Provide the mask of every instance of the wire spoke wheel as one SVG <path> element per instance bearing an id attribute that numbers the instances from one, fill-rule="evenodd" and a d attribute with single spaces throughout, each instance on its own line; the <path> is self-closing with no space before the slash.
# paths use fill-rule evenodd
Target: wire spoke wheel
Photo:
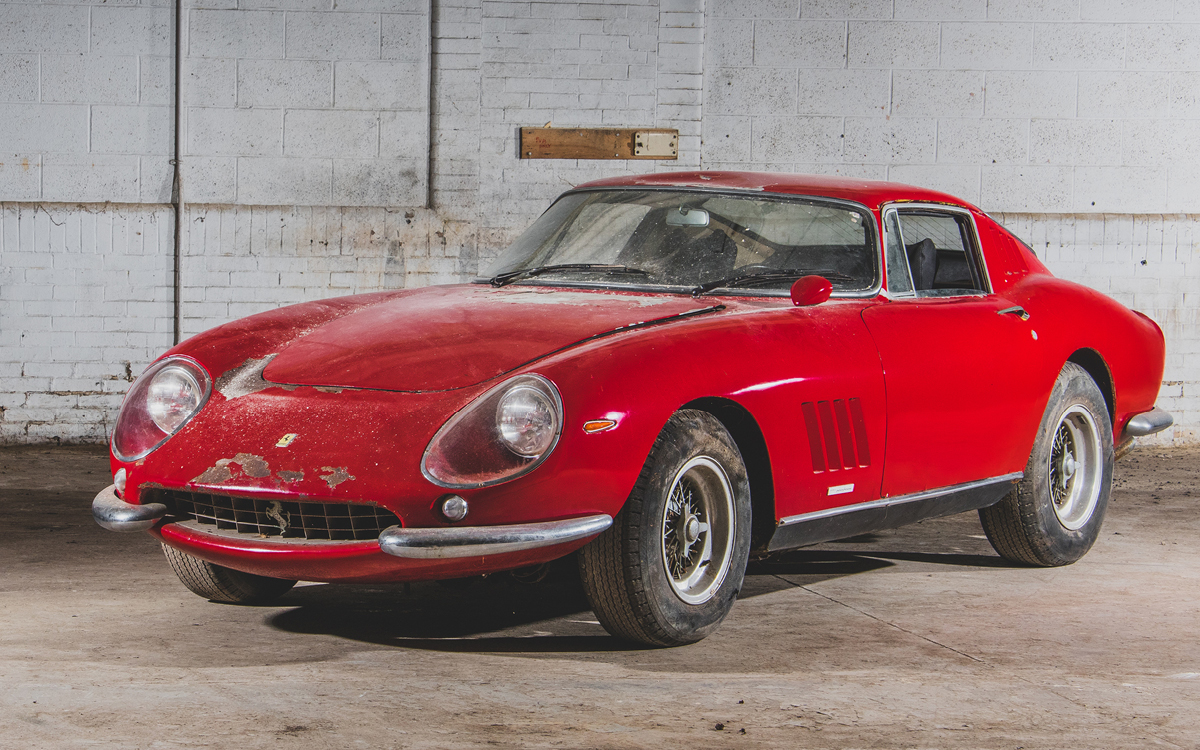
<path id="1" fill-rule="evenodd" d="M 580 580 L 599 622 L 613 635 L 635 643 L 658 646 L 676 646 L 701 640 L 715 630 L 730 611 L 740 592 L 750 551 L 752 515 L 749 481 L 744 460 L 732 436 L 715 414 L 685 408 L 670 416 L 651 450 L 634 487 L 612 526 L 578 552 Z"/>
<path id="2" fill-rule="evenodd" d="M 1091 516 L 1100 495 L 1102 468 L 1100 459 L 1101 443 L 1095 422 L 1090 412 L 1081 405 L 1071 405 L 1061 417 L 1056 430 L 1048 461 L 1047 482 L 1055 513 L 1064 528 L 1074 531 L 1084 525 Z"/>
<path id="3" fill-rule="evenodd" d="M 1060 372 L 1046 406 L 1022 479 L 998 502 L 979 511 L 981 523 L 993 547 L 1002 557 L 1017 563 L 1048 567 L 1070 564 L 1084 556 L 1098 538 L 1110 495 L 1114 456 L 1110 416 L 1104 396 L 1088 372 L 1075 362 L 1067 362 Z"/>
<path id="4" fill-rule="evenodd" d="M 672 588 L 678 597 L 689 604 L 698 604 L 710 600 L 723 581 L 730 567 L 734 526 L 733 493 L 728 476 L 718 462 L 706 456 L 697 456 L 688 461 L 675 476 L 664 509 L 662 520 L 662 560 Z"/>

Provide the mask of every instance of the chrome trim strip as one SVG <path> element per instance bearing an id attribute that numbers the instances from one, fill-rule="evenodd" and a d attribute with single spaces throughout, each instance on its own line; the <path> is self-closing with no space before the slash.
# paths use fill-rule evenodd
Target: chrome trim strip
<path id="1" fill-rule="evenodd" d="M 881 221 L 881 243 L 883 250 L 883 266 L 885 270 L 885 274 L 890 276 L 891 268 L 888 263 L 887 251 L 888 223 L 889 214 L 896 214 L 899 239 L 902 247 L 904 247 L 902 229 L 899 228 L 898 213 L 895 207 L 890 205 L 880 211 Z M 889 299 L 916 299 L 915 284 L 912 279 L 911 269 L 906 262 L 903 269 L 909 281 L 910 291 L 893 293 L 888 290 L 886 283 L 882 286 L 882 291 L 888 294 Z"/>
<path id="2" fill-rule="evenodd" d="M 1139 414 L 1130 419 L 1124 431 L 1128 435 L 1136 437 L 1146 436 L 1160 432 L 1172 426 L 1174 422 L 1172 415 L 1164 410 L 1156 407 L 1151 411 Z"/>
<path id="3" fill-rule="evenodd" d="M 777 523 L 777 527 L 781 527 L 835 516 L 858 511 L 882 508 L 935 498 L 963 491 L 967 491 L 1001 483 L 1018 481 L 1023 478 L 1023 472 L 1015 472 L 1006 475 L 949 486 L 896 497 L 883 498 L 878 500 L 785 517 Z"/>
<path id="4" fill-rule="evenodd" d="M 597 535 L 612 525 L 613 517 L 604 514 L 539 523 L 491 526 L 424 528 L 406 528 L 394 526 L 384 530 L 379 537 L 379 547 L 386 553 L 402 558 L 439 559 L 487 556 L 556 545 Z"/>
<path id="5" fill-rule="evenodd" d="M 167 506 L 159 503 L 150 503 L 139 505 L 127 503 L 116 496 L 115 485 L 110 485 L 95 496 L 92 505 L 93 516 L 98 525 L 111 531 L 128 532 L 145 531 L 154 526 L 167 512 Z"/>

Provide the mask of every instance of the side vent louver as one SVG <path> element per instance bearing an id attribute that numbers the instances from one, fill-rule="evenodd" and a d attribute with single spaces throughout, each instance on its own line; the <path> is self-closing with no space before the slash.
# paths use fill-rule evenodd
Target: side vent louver
<path id="1" fill-rule="evenodd" d="M 856 398 L 829 401 L 805 402 L 801 404 L 809 441 L 815 473 L 870 466 L 870 457 L 865 424 L 860 400 Z"/>

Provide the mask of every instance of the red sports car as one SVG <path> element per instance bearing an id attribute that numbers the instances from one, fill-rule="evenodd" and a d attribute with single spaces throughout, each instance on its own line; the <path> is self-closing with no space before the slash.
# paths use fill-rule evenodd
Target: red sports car
<path id="1" fill-rule="evenodd" d="M 896 184 L 797 175 L 694 172 L 608 179 L 567 191 L 473 283 L 367 294 L 294 305 L 217 327 L 179 344 L 147 368 L 125 397 L 111 442 L 114 484 L 95 497 L 93 515 L 107 529 L 154 533 L 183 584 L 203 597 L 224 602 L 264 602 L 285 593 L 295 581 L 374 582 L 453 578 L 525 568 L 575 553 L 584 588 L 601 623 L 616 637 L 659 646 L 693 642 L 712 632 L 732 608 L 750 557 L 976 509 L 999 555 L 1025 565 L 1058 566 L 1080 559 L 1097 538 L 1110 492 L 1113 461 L 1135 437 L 1167 428 L 1172 418 L 1154 406 L 1165 360 L 1163 336 L 1154 322 L 1095 291 L 1052 276 L 1029 248 L 977 208 L 939 192 Z"/>

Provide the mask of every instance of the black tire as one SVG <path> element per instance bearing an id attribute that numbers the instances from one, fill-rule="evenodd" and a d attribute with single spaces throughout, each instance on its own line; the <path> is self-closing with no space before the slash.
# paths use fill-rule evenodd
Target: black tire
<path id="1" fill-rule="evenodd" d="M 1014 562 L 1043 567 L 1061 566 L 1075 562 L 1089 550 L 1099 536 L 1111 490 L 1114 455 L 1110 417 L 1101 391 L 1084 368 L 1068 361 L 1056 380 L 1022 479 L 1014 490 L 997 504 L 979 511 L 981 523 L 992 546 L 1002 557 Z"/>
<path id="2" fill-rule="evenodd" d="M 216 602 L 238 604 L 263 604 L 274 600 L 286 593 L 295 585 L 295 581 L 260 576 L 239 571 L 213 564 L 163 544 L 163 550 L 168 561 L 181 582 L 194 593 L 202 597 Z"/>
<path id="3" fill-rule="evenodd" d="M 715 631 L 731 609 L 742 585 L 750 548 L 751 512 L 749 485 L 743 459 L 731 436 L 717 418 L 706 412 L 682 409 L 669 419 L 657 439 L 630 496 L 609 529 L 582 549 L 578 556 L 582 585 L 600 623 L 614 636 L 637 643 L 655 646 L 677 646 L 698 641 Z"/>

